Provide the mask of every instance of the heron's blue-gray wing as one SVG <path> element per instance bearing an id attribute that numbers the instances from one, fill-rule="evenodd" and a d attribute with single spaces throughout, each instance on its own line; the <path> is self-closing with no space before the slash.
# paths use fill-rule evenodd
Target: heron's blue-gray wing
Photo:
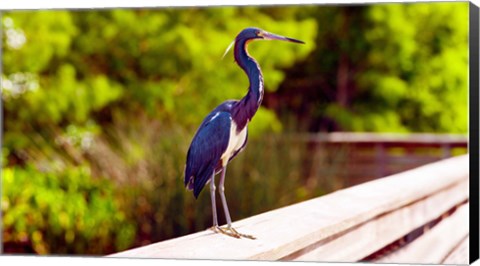
<path id="1" fill-rule="evenodd" d="M 187 159 L 185 171 L 185 186 L 193 190 L 195 197 L 197 197 L 214 172 L 217 165 L 223 153 L 226 151 L 230 135 L 231 117 L 228 112 L 214 112 L 205 119 L 199 128 L 193 139 L 187 154 Z"/>

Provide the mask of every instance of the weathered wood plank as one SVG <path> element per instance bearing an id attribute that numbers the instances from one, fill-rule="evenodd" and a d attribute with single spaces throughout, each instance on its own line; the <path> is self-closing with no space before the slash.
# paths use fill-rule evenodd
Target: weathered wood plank
<path id="1" fill-rule="evenodd" d="M 441 263 L 458 245 L 469 234 L 468 219 L 469 212 L 468 203 L 462 206 L 451 215 L 443 220 L 437 225 L 420 237 L 401 249 L 378 260 L 375 262 L 388 263 Z M 468 264 L 468 255 L 465 262 Z"/>
<path id="2" fill-rule="evenodd" d="M 468 178 L 468 156 L 459 156 L 421 167 L 408 171 L 345 189 L 317 198 L 268 212 L 241 220 L 233 224 L 239 231 L 256 236 L 257 240 L 237 239 L 214 233 L 209 230 L 111 255 L 115 257 L 144 257 L 167 258 L 264 260 L 275 260 L 283 258 L 321 241 L 342 233 L 376 217 L 413 203 L 456 185 Z"/>
<path id="3" fill-rule="evenodd" d="M 393 211 L 375 218 L 344 234 L 330 240 L 322 241 L 302 251 L 287 258 L 289 260 L 293 259 L 300 261 L 358 261 L 375 252 L 406 235 L 415 229 L 423 225 L 428 221 L 434 220 L 468 198 L 468 179 L 465 180 L 440 192 L 399 209 Z"/>
<path id="4" fill-rule="evenodd" d="M 444 261 L 442 261 L 442 264 L 451 264 L 460 265 L 458 264 L 468 265 L 469 263 L 469 238 L 467 235 L 467 237 L 463 239 L 459 245 L 450 253 Z"/>

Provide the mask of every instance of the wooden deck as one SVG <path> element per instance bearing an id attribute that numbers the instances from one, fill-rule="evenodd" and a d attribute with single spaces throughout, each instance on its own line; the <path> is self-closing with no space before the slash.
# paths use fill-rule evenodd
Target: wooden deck
<path id="1" fill-rule="evenodd" d="M 208 230 L 110 255 L 112 257 L 190 259 L 266 260 L 324 261 L 353 262 L 359 261 L 468 264 L 468 210 L 469 162 L 467 154 L 443 160 L 390 176 L 345 189 L 317 198 L 264 213 L 235 222 L 234 227 L 243 233 L 255 235 L 257 240 L 237 239 L 212 232 Z"/>

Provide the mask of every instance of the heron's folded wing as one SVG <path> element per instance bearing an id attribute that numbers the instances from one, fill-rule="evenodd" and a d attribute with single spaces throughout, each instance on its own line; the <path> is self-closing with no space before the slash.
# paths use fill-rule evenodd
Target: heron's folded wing
<path id="1" fill-rule="evenodd" d="M 220 158 L 227 148 L 230 135 L 231 117 L 228 112 L 218 112 L 207 117 L 198 130 L 193 139 L 188 152 L 185 173 L 185 184 L 189 189 L 193 188 L 195 197 L 198 197 L 198 195 L 206 183 L 211 177 Z"/>

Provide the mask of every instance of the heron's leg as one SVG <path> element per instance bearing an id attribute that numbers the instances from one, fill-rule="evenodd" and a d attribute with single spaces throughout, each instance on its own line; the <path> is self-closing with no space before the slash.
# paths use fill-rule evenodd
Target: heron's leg
<path id="1" fill-rule="evenodd" d="M 215 190 L 215 180 L 214 182 L 215 175 L 215 171 L 212 175 L 210 182 L 210 190 L 212 207 L 213 225 L 212 229 L 216 230 L 217 227 L 218 229 L 218 222 L 216 209 Z"/>
<path id="2" fill-rule="evenodd" d="M 224 211 L 228 227 L 229 228 L 231 228 L 231 219 L 228 208 L 225 195 L 224 192 L 224 185 L 226 170 L 226 165 L 222 170 L 221 177 L 219 183 L 220 194 Z"/>
<path id="3" fill-rule="evenodd" d="M 219 228 L 222 233 L 232 236 L 237 238 L 242 237 L 253 239 L 255 239 L 255 237 L 248 235 L 242 234 L 236 231 L 231 225 L 231 219 L 228 208 L 224 191 L 224 185 L 226 170 L 226 165 L 222 170 L 221 178 L 220 179 L 219 184 L 220 194 L 225 215 L 227 222 L 227 228 L 225 229 Z"/>

